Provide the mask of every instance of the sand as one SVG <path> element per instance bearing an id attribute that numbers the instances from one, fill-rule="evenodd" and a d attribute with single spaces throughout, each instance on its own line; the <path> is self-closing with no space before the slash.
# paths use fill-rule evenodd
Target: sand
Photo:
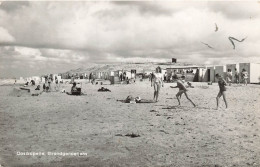
<path id="1" fill-rule="evenodd" d="M 148 81 L 138 82 L 134 84 L 126 85 L 102 85 L 112 92 L 97 92 L 101 85 L 94 85 L 87 83 L 82 83 L 82 89 L 85 94 L 84 96 L 71 96 L 58 92 L 43 93 L 38 96 L 22 95 L 18 97 L 12 94 L 17 85 L 0 86 L 0 165 L 5 166 L 82 166 L 184 166 L 207 166 L 211 167 L 220 166 L 260 166 L 260 139 L 259 135 L 260 121 L 260 85 L 236 86 L 228 87 L 227 99 L 229 104 L 229 109 L 225 110 L 224 103 L 221 98 L 219 110 L 215 110 L 216 105 L 215 98 L 218 92 L 218 87 L 215 83 L 207 87 L 207 83 L 192 83 L 196 88 L 189 88 L 189 97 L 199 106 L 194 108 L 190 102 L 183 96 L 181 100 L 183 106 L 177 106 L 177 100 L 175 96 L 177 89 L 171 89 L 170 86 L 175 86 L 175 83 L 165 83 L 165 87 L 161 89 L 159 102 L 155 103 L 130 104 L 122 103 L 117 99 L 125 99 L 128 95 L 139 96 L 143 99 L 151 100 L 153 95 L 153 89 Z M 74 156 L 46 155 L 48 152 L 78 152 L 87 153 L 87 156 Z M 17 155 L 17 152 L 45 152 L 42 156 Z M 69 91 L 71 85 L 63 84 L 60 88 Z M 133 133 L 141 136 L 133 138 L 124 135 Z"/>

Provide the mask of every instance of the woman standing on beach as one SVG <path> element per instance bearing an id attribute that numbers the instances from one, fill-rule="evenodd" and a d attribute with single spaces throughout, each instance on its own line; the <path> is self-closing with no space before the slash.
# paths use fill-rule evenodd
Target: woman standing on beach
<path id="1" fill-rule="evenodd" d="M 162 85 L 162 87 L 164 86 L 163 81 L 163 77 L 161 73 L 161 69 L 160 68 L 156 68 L 156 72 L 151 74 L 151 87 L 154 86 L 154 98 L 153 98 L 157 103 L 158 101 L 159 92 L 161 87 Z"/>
<path id="2" fill-rule="evenodd" d="M 218 84 L 220 89 L 218 94 L 216 98 L 217 104 L 217 108 L 218 110 L 219 103 L 219 99 L 222 95 L 227 109 L 228 107 L 228 105 L 226 99 L 226 92 L 225 94 L 226 90 L 226 87 L 225 87 L 227 84 L 225 80 L 224 81 L 223 77 L 218 74 L 216 74 L 216 78 L 218 79 Z"/>

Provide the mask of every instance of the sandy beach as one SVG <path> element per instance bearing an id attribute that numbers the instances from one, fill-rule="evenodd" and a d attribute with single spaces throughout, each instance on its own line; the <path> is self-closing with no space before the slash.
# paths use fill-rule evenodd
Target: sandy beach
<path id="1" fill-rule="evenodd" d="M 159 102 L 153 103 L 130 104 L 116 101 L 125 99 L 128 95 L 139 96 L 143 99 L 151 100 L 153 95 L 153 89 L 148 81 L 138 81 L 134 84 L 124 85 L 102 85 L 112 92 L 97 92 L 101 85 L 93 85 L 89 83 L 82 83 L 83 96 L 70 96 L 64 93 L 56 92 L 43 93 L 38 96 L 31 96 L 29 92 L 18 95 L 15 91 L 20 86 L 10 85 L 0 86 L 0 145 L 0 164 L 5 167 L 10 166 L 120 166 L 205 166 L 209 167 L 224 166 L 260 166 L 260 139 L 259 135 L 260 121 L 260 85 L 236 86 L 229 86 L 227 95 L 229 109 L 225 110 L 223 98 L 220 102 L 220 107 L 217 111 L 215 98 L 219 89 L 216 83 L 207 87 L 207 83 L 192 83 L 196 88 L 189 88 L 189 96 L 198 106 L 194 108 L 184 96 L 181 98 L 182 106 L 177 106 L 177 100 L 175 96 L 177 89 L 170 89 L 177 83 L 166 83 L 160 93 Z M 87 153 L 87 155 L 77 156 L 47 155 L 48 152 L 74 152 Z M 18 155 L 18 152 L 44 152 L 46 155 Z M 71 84 L 63 84 L 60 89 L 70 90 Z M 133 138 L 124 135 L 133 133 L 141 136 Z"/>

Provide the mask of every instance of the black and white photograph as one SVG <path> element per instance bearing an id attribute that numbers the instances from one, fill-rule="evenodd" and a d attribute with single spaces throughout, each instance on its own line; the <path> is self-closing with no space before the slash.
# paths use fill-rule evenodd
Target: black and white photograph
<path id="1" fill-rule="evenodd" d="M 241 0 L 178 0 L 114 1 L 110 0 L 62 1 L 43 0 L 23 1 L 0 0 L 0 167 L 260 167 L 260 0 L 245 1 Z"/>

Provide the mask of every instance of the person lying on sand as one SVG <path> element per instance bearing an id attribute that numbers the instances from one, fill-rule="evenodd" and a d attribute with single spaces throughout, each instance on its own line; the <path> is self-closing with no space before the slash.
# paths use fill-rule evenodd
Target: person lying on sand
<path id="1" fill-rule="evenodd" d="M 40 90 L 40 85 L 37 85 L 37 88 L 34 90 Z"/>
<path id="2" fill-rule="evenodd" d="M 25 87 L 29 85 L 29 82 L 26 82 L 24 86 Z"/>
<path id="3" fill-rule="evenodd" d="M 219 103 L 219 99 L 223 94 L 223 99 L 225 103 L 227 109 L 228 107 L 228 105 L 226 99 L 226 92 L 225 94 L 226 90 L 226 87 L 224 87 L 228 84 L 227 83 L 223 78 L 223 77 L 218 74 L 215 75 L 218 80 L 218 84 L 220 89 L 218 94 L 216 98 L 217 104 L 217 108 L 215 109 L 218 109 Z"/>
<path id="4" fill-rule="evenodd" d="M 98 92 L 110 92 L 112 91 L 106 88 L 102 87 L 99 89 L 98 88 Z"/>
<path id="5" fill-rule="evenodd" d="M 181 105 L 180 100 L 182 94 L 184 93 L 187 99 L 192 103 L 195 108 L 196 106 L 189 97 L 188 98 L 187 91 L 188 91 L 183 82 L 184 81 L 179 80 L 176 74 L 175 76 L 174 74 L 173 78 L 176 82 L 177 80 L 177 86 L 173 87 L 174 86 L 169 86 L 172 88 L 179 88 L 179 91 L 176 95 L 179 105 Z"/>

